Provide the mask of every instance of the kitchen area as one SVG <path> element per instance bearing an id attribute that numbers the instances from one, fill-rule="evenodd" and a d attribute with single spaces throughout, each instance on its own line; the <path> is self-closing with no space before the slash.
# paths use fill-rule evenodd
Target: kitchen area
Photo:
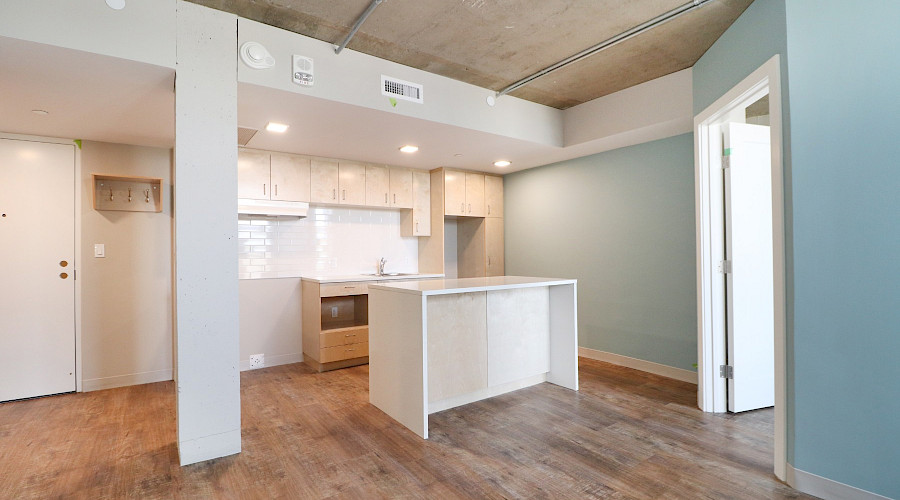
<path id="1" fill-rule="evenodd" d="M 575 281 L 504 277 L 503 236 L 503 178 L 498 175 L 444 168 L 427 170 L 243 148 L 238 155 L 239 202 L 238 236 L 241 301 L 241 366 L 243 370 L 302 361 L 319 373 L 368 363 L 373 403 L 427 439 L 427 414 L 549 380 L 577 391 L 577 349 Z M 412 426 L 390 410 L 383 400 L 399 397 L 404 401 L 425 401 L 428 386 L 440 403 L 418 407 L 426 422 Z M 440 309 L 438 303 L 452 292 L 471 305 L 472 294 L 481 295 L 467 312 Z M 410 312 L 384 299 L 386 292 L 397 292 L 422 306 Z M 480 353 L 463 363 L 441 358 L 436 352 L 455 352 Z M 421 353 L 438 348 L 431 356 L 409 357 L 408 349 Z M 417 390 L 401 390 L 405 383 L 418 380 Z M 417 378 L 395 370 L 404 366 L 419 374 Z M 469 382 L 451 388 L 461 377 Z M 531 293 L 524 303 L 522 293 Z"/>

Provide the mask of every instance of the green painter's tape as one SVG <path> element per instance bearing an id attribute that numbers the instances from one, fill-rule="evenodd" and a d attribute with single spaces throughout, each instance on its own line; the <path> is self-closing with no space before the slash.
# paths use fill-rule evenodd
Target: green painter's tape
<path id="1" fill-rule="evenodd" d="M 730 149 L 732 148 L 726 148 L 724 151 L 723 157 L 724 156 L 730 156 L 732 150 Z"/>
<path id="2" fill-rule="evenodd" d="M 77 146 L 80 151 L 82 148 L 82 140 L 78 139 L 77 139 L 73 141 Z"/>
<path id="3" fill-rule="evenodd" d="M 396 107 L 397 105 L 397 100 L 394 98 L 389 98 L 389 101 L 392 107 Z"/>

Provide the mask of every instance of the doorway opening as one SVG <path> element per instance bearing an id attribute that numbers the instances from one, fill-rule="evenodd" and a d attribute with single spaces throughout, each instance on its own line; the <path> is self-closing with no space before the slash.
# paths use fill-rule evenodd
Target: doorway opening
<path id="1" fill-rule="evenodd" d="M 786 471 L 785 378 L 785 322 L 782 135 L 780 57 L 776 55 L 695 117 L 695 194 L 696 198 L 698 309 L 698 406 L 704 412 L 724 412 L 728 410 L 729 325 L 735 334 L 739 329 L 732 323 L 741 316 L 729 307 L 728 295 L 741 300 L 726 277 L 736 264 L 729 260 L 727 241 L 733 234 L 727 224 L 726 205 L 735 199 L 733 191 L 730 200 L 725 196 L 730 188 L 722 169 L 730 160 L 722 160 L 726 151 L 724 141 L 731 139 L 728 122 L 757 123 L 768 121 L 769 149 L 768 189 L 770 206 L 761 211 L 768 219 L 764 225 L 755 229 L 757 235 L 763 233 L 751 255 L 770 255 L 770 266 L 762 282 L 767 294 L 764 298 L 770 312 L 761 320 L 766 332 L 770 332 L 771 348 L 768 355 L 772 363 L 774 411 L 774 472 L 779 479 L 785 480 Z M 768 119 L 764 119 L 758 109 L 766 103 L 767 98 Z M 740 349 L 740 342 L 731 345 Z"/>

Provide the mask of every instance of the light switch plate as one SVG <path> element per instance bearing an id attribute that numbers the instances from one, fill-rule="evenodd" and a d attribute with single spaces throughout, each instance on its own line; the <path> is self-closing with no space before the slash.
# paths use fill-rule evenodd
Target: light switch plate
<path id="1" fill-rule="evenodd" d="M 94 257 L 97 258 L 104 258 L 105 256 L 105 244 L 95 244 L 94 247 Z"/>

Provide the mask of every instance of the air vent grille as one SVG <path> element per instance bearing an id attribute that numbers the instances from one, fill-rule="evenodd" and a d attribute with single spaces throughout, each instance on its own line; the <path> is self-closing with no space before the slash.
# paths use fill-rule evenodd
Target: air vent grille
<path id="1" fill-rule="evenodd" d="M 255 129 L 241 127 L 238 127 L 237 131 L 238 141 L 238 145 L 242 146 L 246 146 L 249 142 L 256 134 L 259 130 Z"/>
<path id="2" fill-rule="evenodd" d="M 387 96 L 419 103 L 423 103 L 423 86 L 419 84 L 413 83 L 382 75 L 381 80 L 381 94 Z"/>

